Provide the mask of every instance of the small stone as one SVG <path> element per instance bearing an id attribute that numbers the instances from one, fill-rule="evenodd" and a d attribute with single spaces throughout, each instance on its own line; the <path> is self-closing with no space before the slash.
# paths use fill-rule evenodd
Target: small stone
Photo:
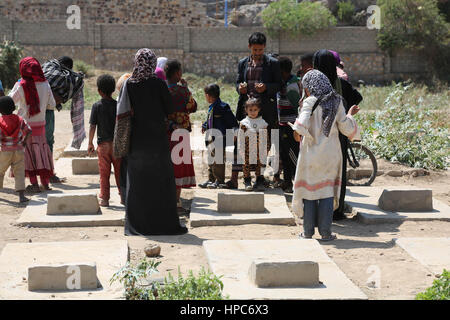
<path id="1" fill-rule="evenodd" d="M 384 254 L 385 253 L 380 253 L 380 256 L 383 256 Z"/>
<path id="2" fill-rule="evenodd" d="M 30 238 L 28 242 L 31 243 L 32 243 L 32 240 Z"/>
<path id="3" fill-rule="evenodd" d="M 144 250 L 147 257 L 158 257 L 160 255 L 161 251 L 161 247 L 158 245 L 150 245 L 152 246 L 147 246 Z"/>
<path id="4" fill-rule="evenodd" d="M 117 229 L 114 229 L 114 232 L 117 232 Z"/>

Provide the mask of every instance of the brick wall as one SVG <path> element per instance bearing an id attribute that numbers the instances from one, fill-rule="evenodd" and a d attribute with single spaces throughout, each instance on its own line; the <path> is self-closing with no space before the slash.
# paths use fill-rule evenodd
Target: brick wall
<path id="1" fill-rule="evenodd" d="M 206 5 L 200 2 L 188 0 L 78 0 L 76 1 L 70 0 L 1 0 L 0 5 L 0 14 L 13 20 L 26 21 L 62 20 L 68 18 L 67 9 L 69 6 L 74 4 L 80 7 L 82 20 L 99 23 L 115 23 L 126 24 L 130 23 L 139 24 L 179 24 L 189 26 L 216 26 L 222 23 L 207 16 L 206 11 Z"/>
<path id="2" fill-rule="evenodd" d="M 33 55 L 41 61 L 63 55 L 69 55 L 87 62 L 99 68 L 123 71 L 132 69 L 134 53 L 141 47 L 153 48 L 160 55 L 179 59 L 183 64 L 186 71 L 203 75 L 222 76 L 230 80 L 236 77 L 237 61 L 248 54 L 248 36 L 253 32 L 262 30 L 257 28 L 229 28 L 217 27 L 211 28 L 187 27 L 180 25 L 112 24 L 100 24 L 83 20 L 81 30 L 68 30 L 65 25 L 65 20 L 43 21 L 38 22 L 10 20 L 0 15 L 0 38 L 14 39 L 24 45 L 26 55 Z M 395 79 L 422 77 L 424 68 L 420 68 L 422 59 L 414 52 L 400 51 L 390 58 L 378 48 L 375 38 L 377 33 L 362 27 L 340 27 L 318 33 L 312 38 L 301 37 L 293 39 L 283 34 L 268 40 L 267 51 L 289 56 L 297 67 L 300 63 L 300 55 L 324 48 L 337 50 L 345 63 L 347 72 L 352 80 L 363 80 L 370 83 Z"/>

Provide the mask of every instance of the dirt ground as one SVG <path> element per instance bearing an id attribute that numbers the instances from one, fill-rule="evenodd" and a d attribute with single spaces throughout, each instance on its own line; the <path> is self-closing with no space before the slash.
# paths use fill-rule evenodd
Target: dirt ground
<path id="1" fill-rule="evenodd" d="M 363 225 L 350 218 L 345 221 L 333 224 L 333 229 L 339 240 L 323 245 L 327 253 L 347 276 L 354 283 L 371 299 L 414 299 L 415 295 L 431 285 L 434 279 L 433 275 L 424 267 L 400 248 L 393 245 L 392 239 L 403 237 L 448 237 L 450 233 L 450 223 L 437 221 L 427 222 L 408 222 L 397 224 Z M 127 239 L 131 250 L 131 261 L 136 262 L 144 257 L 144 247 L 151 243 L 158 243 L 162 249 L 161 254 L 160 277 L 164 277 L 170 272 L 176 275 L 179 267 L 184 274 L 189 270 L 198 271 L 203 266 L 208 268 L 208 263 L 202 247 L 203 240 L 218 239 L 296 239 L 301 229 L 301 224 L 294 227 L 262 225 L 252 225 L 221 227 L 206 227 L 190 229 L 188 234 L 182 236 L 124 237 L 122 227 L 70 228 L 30 228 L 12 226 L 25 207 L 17 204 L 17 196 L 13 190 L 13 179 L 5 178 L 5 190 L 0 191 L 0 251 L 8 243 L 67 241 L 81 241 L 115 239 Z M 376 179 L 374 186 L 403 186 L 407 185 L 432 189 L 435 198 L 450 205 L 450 178 L 447 170 L 420 177 L 404 176 L 400 178 L 381 176 Z M 55 158 L 58 158 L 72 138 L 69 111 L 64 111 L 56 114 L 56 133 Z M 94 178 L 73 178 L 63 185 L 53 185 L 55 189 L 66 190 L 88 188 L 98 188 L 98 181 Z M 380 269 L 380 288 L 371 288 L 368 284 L 372 278 L 372 267 Z M 379 160 L 381 170 L 392 169 L 405 170 L 409 168 Z M 184 206 L 188 207 L 194 195 L 194 190 L 184 190 L 182 196 Z M 197 168 L 197 183 L 205 181 L 204 171 Z M 286 195 L 289 206 L 292 195 Z M 89 112 L 85 112 L 88 120 Z"/>

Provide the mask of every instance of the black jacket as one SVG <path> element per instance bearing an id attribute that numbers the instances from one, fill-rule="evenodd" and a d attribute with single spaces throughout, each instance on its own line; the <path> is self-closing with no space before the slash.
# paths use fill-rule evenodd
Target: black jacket
<path id="1" fill-rule="evenodd" d="M 225 103 L 219 98 L 210 108 L 212 107 L 212 114 L 208 114 L 208 118 L 206 122 L 203 123 L 202 127 L 206 130 L 210 129 L 217 129 L 221 131 L 223 135 L 226 135 L 226 130 L 229 129 L 237 128 L 239 127 L 236 119 L 229 105 Z M 208 126 L 209 117 L 211 116 L 213 117 L 212 122 L 212 128 Z"/>
<path id="2" fill-rule="evenodd" d="M 268 123 L 270 128 L 276 127 L 278 119 L 277 110 L 277 100 L 276 95 L 281 89 L 281 83 L 282 83 L 280 66 L 278 60 L 275 59 L 265 54 L 263 57 L 263 69 L 261 78 L 261 82 L 265 84 L 267 88 L 265 92 L 261 94 L 262 110 L 262 118 Z M 239 93 L 239 84 L 247 81 L 247 71 L 250 58 L 249 56 L 239 61 L 238 70 L 238 74 L 236 82 L 236 90 L 240 95 L 236 112 L 236 117 L 239 122 L 246 117 L 245 110 L 245 103 L 248 99 L 248 95 Z"/>

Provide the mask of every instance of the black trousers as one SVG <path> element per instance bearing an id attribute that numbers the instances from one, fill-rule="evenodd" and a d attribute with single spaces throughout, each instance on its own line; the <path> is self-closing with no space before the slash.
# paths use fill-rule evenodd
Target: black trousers
<path id="1" fill-rule="evenodd" d="M 342 168 L 341 187 L 340 198 L 339 203 L 339 207 L 338 209 L 334 211 L 334 217 L 338 217 L 344 215 L 345 198 L 346 194 L 347 178 L 347 166 L 348 154 L 347 150 L 349 142 L 348 138 L 345 136 L 341 134 L 339 134 L 339 138 L 341 145 L 341 150 L 343 158 Z"/>
<path id="2" fill-rule="evenodd" d="M 299 143 L 295 141 L 292 128 L 289 126 L 280 126 L 279 130 L 280 138 L 280 156 L 283 167 L 284 181 L 290 182 L 294 179 L 297 163 L 299 152 Z"/>

